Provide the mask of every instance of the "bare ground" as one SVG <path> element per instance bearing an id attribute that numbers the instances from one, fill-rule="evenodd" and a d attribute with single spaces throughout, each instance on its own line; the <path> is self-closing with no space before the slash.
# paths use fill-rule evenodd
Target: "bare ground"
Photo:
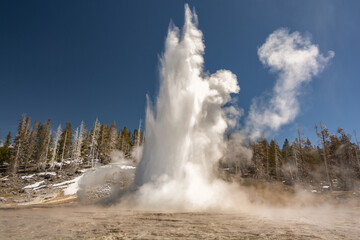
<path id="1" fill-rule="evenodd" d="M 308 214 L 302 214 L 289 218 L 262 216 L 249 213 L 171 212 L 160 212 L 127 210 L 115 208 L 87 207 L 72 204 L 72 205 L 43 208 L 0 209 L 0 239 L 360 239 L 360 211 L 352 209 L 334 210 L 327 216 L 333 220 L 329 221 L 320 218 L 316 219 Z M 312 215 L 317 214 L 312 211 Z M 318 214 L 323 214 L 320 210 Z"/>
<path id="2" fill-rule="evenodd" d="M 290 187 L 278 182 L 269 183 L 243 179 L 241 184 L 249 194 L 249 199 L 256 206 L 262 206 L 235 212 L 174 212 L 131 210 L 118 207 L 104 207 L 91 205 L 96 199 L 103 196 L 96 191 L 98 184 L 88 189 L 80 195 L 82 199 L 81 203 L 90 205 L 84 205 L 77 203 L 77 195 L 65 196 L 60 189 L 45 188 L 25 194 L 19 194 L 19 189 L 30 182 L 16 181 L 20 185 L 14 194 L 8 197 L 6 202 L 0 203 L 0 239 L 360 239 L 360 192 L 328 192 L 299 194 L 295 187 Z M 61 178 L 55 180 L 49 184 L 65 180 Z M 25 199 L 41 199 L 38 201 L 29 201 Z M 117 178 L 113 178 L 118 182 L 122 182 Z M 42 179 L 32 179 L 37 181 Z"/>

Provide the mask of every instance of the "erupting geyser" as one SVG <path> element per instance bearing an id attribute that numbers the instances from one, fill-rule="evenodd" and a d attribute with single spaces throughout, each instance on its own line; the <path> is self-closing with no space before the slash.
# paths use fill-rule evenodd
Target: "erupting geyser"
<path id="1" fill-rule="evenodd" d="M 137 200 L 141 206 L 155 208 L 171 208 L 202 209 L 216 207 L 220 204 L 225 207 L 232 204 L 232 199 L 228 199 L 224 191 L 228 192 L 231 185 L 215 178 L 214 173 L 215 166 L 225 151 L 224 134 L 227 128 L 231 126 L 232 118 L 239 114 L 234 107 L 224 107 L 231 99 L 230 94 L 239 92 L 236 76 L 228 70 L 220 70 L 210 76 L 203 72 L 203 60 L 204 46 L 202 33 L 197 27 L 197 15 L 185 4 L 185 22 L 182 32 L 174 25 L 170 25 L 165 45 L 165 51 L 161 59 L 160 79 L 161 78 L 159 95 L 153 108 L 149 100 L 146 113 L 146 140 L 142 158 L 137 167 L 135 183 L 139 188 L 136 194 Z"/>

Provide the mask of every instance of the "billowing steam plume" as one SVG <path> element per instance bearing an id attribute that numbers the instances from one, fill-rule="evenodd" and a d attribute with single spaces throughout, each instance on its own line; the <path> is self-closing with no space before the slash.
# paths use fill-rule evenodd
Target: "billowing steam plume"
<path id="1" fill-rule="evenodd" d="M 125 204 L 133 204 L 137 207 L 155 209 L 184 209 L 189 210 L 220 209 L 237 209 L 247 203 L 248 199 L 237 185 L 225 182 L 217 178 L 216 170 L 219 159 L 240 161 L 239 168 L 243 164 L 251 164 L 252 151 L 246 147 L 244 135 L 240 132 L 231 134 L 231 138 L 224 140 L 227 129 L 235 126 L 241 113 L 231 103 L 231 94 L 239 92 L 236 76 L 228 70 L 220 70 L 210 76 L 203 72 L 203 62 L 204 46 L 202 33 L 197 27 L 197 15 L 185 4 L 185 22 L 182 32 L 174 25 L 170 25 L 165 44 L 165 51 L 161 59 L 159 95 L 153 107 L 149 99 L 146 112 L 146 138 L 142 157 L 136 169 L 135 179 L 136 191 L 129 195 Z M 264 45 L 259 48 L 258 54 L 262 63 L 279 74 L 268 107 L 254 101 L 247 119 L 245 131 L 251 138 L 255 139 L 269 132 L 278 130 L 280 126 L 293 120 L 298 113 L 298 97 L 301 86 L 322 71 L 327 62 L 335 55 L 331 51 L 327 57 L 320 54 L 317 46 L 313 45 L 307 37 L 303 37 L 298 32 L 290 33 L 285 29 L 279 29 L 269 36 Z"/>
<path id="2" fill-rule="evenodd" d="M 213 177 L 215 166 L 225 150 L 224 132 L 233 123 L 232 119 L 239 114 L 234 107 L 223 108 L 231 99 L 230 94 L 239 92 L 236 76 L 228 70 L 220 70 L 211 75 L 206 75 L 203 71 L 203 60 L 204 46 L 202 33 L 197 27 L 197 16 L 195 12 L 191 12 L 187 4 L 185 6 L 185 22 L 182 32 L 174 25 L 170 26 L 166 40 L 164 53 L 161 59 L 161 84 L 159 94 L 154 109 L 148 99 L 146 115 L 146 140 L 143 155 L 136 171 L 135 183 L 138 187 L 136 199 L 142 207 L 163 208 L 208 209 L 220 204 L 224 207 L 231 205 L 233 200 L 228 198 L 230 185 Z"/>
<path id="3" fill-rule="evenodd" d="M 318 47 L 310 42 L 309 37 L 303 36 L 298 32 L 289 33 L 288 29 L 281 28 L 277 30 L 268 37 L 266 41 L 258 50 L 258 55 L 261 61 L 264 65 L 269 67 L 271 71 L 279 74 L 273 90 L 272 96 L 266 105 L 261 103 L 255 99 L 251 105 L 249 114 L 246 123 L 246 131 L 253 140 L 257 138 L 278 130 L 281 126 L 290 122 L 296 117 L 299 111 L 299 104 L 297 98 L 299 96 L 301 87 L 305 83 L 311 81 L 313 76 L 315 76 L 321 72 L 329 60 L 334 56 L 334 52 L 330 51 L 326 57 L 319 53 Z"/>

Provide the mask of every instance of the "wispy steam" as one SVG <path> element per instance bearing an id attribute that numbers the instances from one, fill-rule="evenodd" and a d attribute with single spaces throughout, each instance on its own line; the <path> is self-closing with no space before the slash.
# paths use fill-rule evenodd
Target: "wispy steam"
<path id="1" fill-rule="evenodd" d="M 255 99 L 251 105 L 249 114 L 246 121 L 246 131 L 253 140 L 274 131 L 278 130 L 281 126 L 290 122 L 297 116 L 299 109 L 298 97 L 303 84 L 312 80 L 312 77 L 320 73 L 324 68 L 329 60 L 334 56 L 334 52 L 329 51 L 327 56 L 323 56 L 316 45 L 312 44 L 309 37 L 302 35 L 298 32 L 289 33 L 288 29 L 281 28 L 272 33 L 267 39 L 265 43 L 258 49 L 258 55 L 260 60 L 264 65 L 269 67 L 271 71 L 277 73 L 278 77 L 271 97 L 267 104 L 263 104 L 259 99 Z"/>

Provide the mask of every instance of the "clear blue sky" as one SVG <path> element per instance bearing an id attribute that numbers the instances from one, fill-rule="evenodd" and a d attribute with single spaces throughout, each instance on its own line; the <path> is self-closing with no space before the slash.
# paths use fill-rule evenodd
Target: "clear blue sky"
<path id="1" fill-rule="evenodd" d="M 259 62 L 256 49 L 263 44 L 269 34 L 280 27 L 286 27 L 293 31 L 309 34 L 325 55 L 331 49 L 336 55 L 324 71 L 303 89 L 303 94 L 300 99 L 301 112 L 294 122 L 283 127 L 275 136 L 281 144 L 284 138 L 294 139 L 296 135 L 296 124 L 301 126 L 305 135 L 315 140 L 314 125 L 322 121 L 333 133 L 339 125 L 351 134 L 355 128 L 360 135 L 360 112 L 358 104 L 360 100 L 360 1 L 253 1 L 212 1 L 208 0 L 186 1 L 90 1 L 79 1 L 0 1 L 0 136 L 2 140 L 9 130 L 14 132 L 22 112 L 42 122 L 49 118 L 53 119 L 53 128 L 68 121 L 75 127 L 83 120 L 90 126 L 98 116 L 100 122 L 110 124 L 115 119 L 118 125 L 134 129 L 145 116 L 146 93 L 155 98 L 158 86 L 158 59 L 163 50 L 163 46 L 170 19 L 178 26 L 183 26 L 184 3 L 188 2 L 191 8 L 195 7 L 199 20 L 199 27 L 203 31 L 206 48 L 205 53 L 205 70 L 212 73 L 219 69 L 228 69 L 237 75 L 241 90 L 237 98 L 239 106 L 244 108 L 246 114 L 253 98 L 271 90 L 276 78 Z"/>

